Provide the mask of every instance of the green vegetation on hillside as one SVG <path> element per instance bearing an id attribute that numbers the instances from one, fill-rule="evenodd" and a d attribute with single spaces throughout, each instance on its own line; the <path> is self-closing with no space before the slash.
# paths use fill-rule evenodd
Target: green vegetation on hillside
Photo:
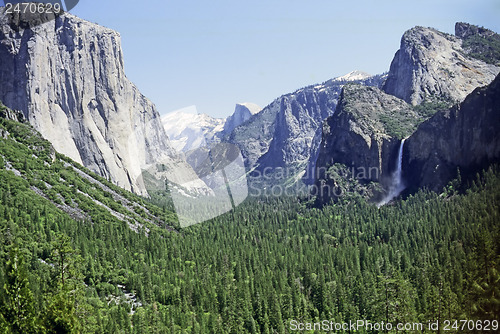
<path id="1" fill-rule="evenodd" d="M 474 35 L 470 36 L 463 41 L 462 47 L 467 51 L 469 56 L 483 61 L 489 64 L 497 65 L 500 64 L 500 35 L 496 34 L 493 34 L 488 36 L 480 35 Z"/>
<path id="2" fill-rule="evenodd" d="M 412 108 L 416 115 L 413 119 L 408 117 L 408 115 L 404 113 L 399 113 L 390 115 L 382 114 L 379 117 L 384 126 L 385 131 L 391 136 L 401 140 L 402 139 L 411 135 L 417 129 L 420 124 L 430 118 L 435 114 L 440 111 L 448 110 L 452 105 L 453 103 L 440 97 L 431 96 L 418 105 L 412 107 Z"/>
<path id="3" fill-rule="evenodd" d="M 144 227 L 145 230 L 162 226 L 176 225 L 176 216 L 169 211 L 150 204 L 142 198 L 124 190 L 118 187 L 68 158 L 55 152 L 49 142 L 45 140 L 29 125 L 0 118 L 0 131 L 5 134 L 5 138 L 0 138 L 2 145 L 0 156 L 2 162 L 3 184 L 19 175 L 26 191 L 31 194 L 35 201 L 43 202 L 45 198 L 76 219 L 94 221 L 114 223 L 118 221 L 124 221 L 137 227 Z M 34 194 L 42 195 L 44 198 L 39 197 Z"/>
<path id="4" fill-rule="evenodd" d="M 446 100 L 438 97 L 429 97 L 418 105 L 413 107 L 416 112 L 422 117 L 421 122 L 422 122 L 428 119 L 436 113 L 440 111 L 448 110 L 452 106 L 452 102 Z"/>
<path id="5" fill-rule="evenodd" d="M 409 136 L 416 130 L 417 126 L 416 124 L 422 122 L 422 120 L 413 120 L 413 123 L 408 122 L 404 115 L 383 115 L 383 114 L 378 117 L 383 125 L 384 131 L 390 136 L 398 139 L 399 140 Z"/>
<path id="6" fill-rule="evenodd" d="M 357 126 L 366 134 L 385 134 L 400 139 L 407 137 L 413 133 L 417 127 L 425 118 L 410 105 L 404 101 L 393 96 L 387 94 L 375 87 L 368 87 L 357 84 L 346 84 L 343 89 L 339 107 L 337 107 L 337 112 L 344 111 L 352 116 Z"/>
<path id="7" fill-rule="evenodd" d="M 79 192 L 83 192 L 109 206 L 116 204 L 116 213 L 129 209 L 109 193 L 75 172 L 75 167 L 111 188 L 112 184 L 59 155 L 50 153 L 50 148 L 31 128 L 0 119 L 1 130 L 9 132 L 8 139 L 1 138 L 0 160 L 0 333 L 287 333 L 292 319 L 312 322 L 326 319 L 338 322 L 365 319 L 375 322 L 423 322 L 450 319 L 500 319 L 498 294 L 500 275 L 500 169 L 494 166 L 469 185 L 459 189 L 456 183 L 442 195 L 421 191 L 407 199 L 379 209 L 357 198 L 338 204 L 315 208 L 296 198 L 251 198 L 235 210 L 206 223 L 192 226 L 177 233 L 147 222 L 149 216 L 143 209 L 127 215 L 149 228 L 149 234 L 141 229 L 134 231 L 126 221 L 118 219 Z M 173 214 L 120 189 L 112 188 L 122 196 L 169 221 Z M 58 208 L 62 205 L 72 206 L 74 202 L 87 215 L 87 219 L 75 219 Z M 42 189 L 48 200 L 32 190 L 33 186 Z"/>

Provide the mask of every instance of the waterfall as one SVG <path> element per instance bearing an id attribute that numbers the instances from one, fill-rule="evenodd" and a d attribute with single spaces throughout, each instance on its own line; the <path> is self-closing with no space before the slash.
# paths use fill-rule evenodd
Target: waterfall
<path id="1" fill-rule="evenodd" d="M 399 149 L 398 153 L 398 157 L 396 167 L 396 169 L 391 176 L 387 194 L 377 205 L 379 207 L 386 204 L 399 195 L 405 188 L 402 178 L 402 168 L 403 150 L 405 139 L 402 139 Z"/>
<path id="2" fill-rule="evenodd" d="M 395 183 L 397 185 L 397 189 L 403 187 L 402 178 L 402 160 L 403 150 L 405 139 L 402 139 L 399 149 L 398 156 L 397 164 L 397 168 L 395 174 L 393 178 Z M 398 192 L 400 192 L 404 189 L 402 189 Z M 395 195 L 399 195 L 399 193 Z"/>

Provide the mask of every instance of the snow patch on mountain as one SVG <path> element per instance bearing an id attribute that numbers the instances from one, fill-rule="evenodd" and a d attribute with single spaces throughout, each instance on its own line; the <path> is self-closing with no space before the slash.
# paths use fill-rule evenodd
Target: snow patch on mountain
<path id="1" fill-rule="evenodd" d="M 256 104 L 254 103 L 247 102 L 243 103 L 239 103 L 238 105 L 245 107 L 252 115 L 256 114 L 262 110 L 262 108 Z"/>
<path id="2" fill-rule="evenodd" d="M 362 71 L 354 70 L 356 71 L 352 71 L 347 74 L 343 76 L 338 77 L 333 80 L 337 81 L 351 81 L 364 80 L 369 78 L 373 76 L 372 75 Z"/>
<path id="3" fill-rule="evenodd" d="M 170 140 L 172 146 L 179 152 L 185 152 L 193 150 L 206 145 L 209 142 L 218 140 L 217 135 L 224 129 L 225 120 L 220 118 L 214 118 L 205 114 L 198 114 L 195 107 L 188 107 L 162 116 L 161 120 L 164 128 Z"/>

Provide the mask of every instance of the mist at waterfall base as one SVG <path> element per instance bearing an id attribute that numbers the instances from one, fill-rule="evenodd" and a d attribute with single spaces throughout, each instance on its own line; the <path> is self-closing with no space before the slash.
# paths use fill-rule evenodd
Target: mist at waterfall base
<path id="1" fill-rule="evenodd" d="M 388 187 L 386 196 L 377 204 L 378 208 L 388 203 L 397 196 L 405 189 L 405 185 L 402 178 L 402 164 L 403 150 L 405 139 L 402 139 L 399 149 L 397 162 L 395 170 L 391 176 L 390 182 Z"/>

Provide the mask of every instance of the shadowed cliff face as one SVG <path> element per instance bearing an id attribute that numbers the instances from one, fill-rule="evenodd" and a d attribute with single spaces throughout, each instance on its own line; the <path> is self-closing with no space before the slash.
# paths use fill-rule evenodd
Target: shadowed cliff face
<path id="1" fill-rule="evenodd" d="M 428 120 L 420 125 L 418 129 L 406 142 L 403 163 L 404 176 L 408 184 L 414 187 L 426 187 L 438 191 L 456 176 L 458 167 L 465 173 L 474 172 L 500 159 L 500 75 L 495 80 L 488 86 L 476 89 L 460 104 L 447 111 L 438 113 Z"/>
<path id="2" fill-rule="evenodd" d="M 137 179 L 145 165 L 164 160 L 175 162 L 179 160 L 175 152 L 170 146 L 155 106 L 125 77 L 119 33 L 83 20 L 69 14 L 64 14 L 50 22 L 27 29 L 13 30 L 5 16 L 0 16 L 0 98 L 6 106 L 23 112 L 31 124 L 54 145 L 55 149 L 126 189 L 145 195 L 145 189 Z"/>
<path id="3" fill-rule="evenodd" d="M 284 96 L 276 100 L 241 126 L 236 128 L 229 137 L 229 141 L 234 143 L 241 147 L 247 162 L 247 166 L 251 169 L 261 167 L 283 167 L 291 163 L 307 160 L 315 130 L 321 125 L 322 120 L 332 114 L 336 104 L 339 90 L 336 86 L 320 91 L 314 88 L 307 88 Z"/>
<path id="4" fill-rule="evenodd" d="M 467 51 L 462 48 L 463 40 L 457 37 L 443 33 L 431 28 L 416 27 L 409 30 L 403 35 L 400 48 L 396 53 L 391 65 L 387 80 L 384 85 L 383 90 L 387 93 L 403 99 L 409 103 L 416 105 L 433 96 L 452 101 L 460 102 L 475 88 L 489 84 L 500 71 L 500 68 L 469 56 Z"/>
<path id="5" fill-rule="evenodd" d="M 351 178 L 357 183 L 366 184 L 372 181 L 383 183 L 394 169 L 398 149 L 401 139 L 412 133 L 422 118 L 411 106 L 404 101 L 393 96 L 389 95 L 374 87 L 366 87 L 359 85 L 346 85 L 342 92 L 335 114 L 325 122 L 320 150 L 315 170 L 317 180 L 316 184 L 317 188 L 327 187 L 331 189 L 337 189 L 345 179 L 345 175 L 339 175 L 337 170 L 342 164 L 352 173 L 346 178 Z M 321 200 L 325 201 L 332 197 L 325 193 Z M 345 185 L 343 192 L 348 191 L 351 186 Z"/>

